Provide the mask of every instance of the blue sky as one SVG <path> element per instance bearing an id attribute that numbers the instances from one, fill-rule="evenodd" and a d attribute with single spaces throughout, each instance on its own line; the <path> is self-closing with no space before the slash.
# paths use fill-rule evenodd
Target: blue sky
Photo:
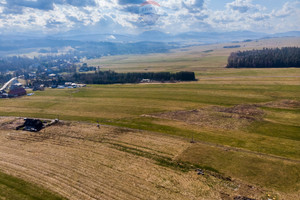
<path id="1" fill-rule="evenodd" d="M 264 6 L 269 10 L 275 9 L 279 9 L 288 1 L 284 0 L 252 0 L 253 4 L 259 4 Z M 227 3 L 229 3 L 234 2 L 231 0 L 213 0 L 209 1 L 209 8 L 214 10 L 219 9 L 224 9 Z"/>
<path id="2" fill-rule="evenodd" d="M 244 30 L 270 33 L 290 31 L 300 31 L 300 0 L 195 0 L 156 0 L 160 7 L 151 3 L 146 6 L 150 6 L 154 15 L 142 15 L 140 7 L 144 0 L 0 0 L 0 33 L 7 34 L 21 32 L 30 32 L 50 34 L 65 32 L 69 31 L 79 33 L 109 33 L 114 34 L 133 33 L 137 33 L 149 30 L 158 30 L 170 33 L 177 33 L 191 31 L 233 31 Z"/>

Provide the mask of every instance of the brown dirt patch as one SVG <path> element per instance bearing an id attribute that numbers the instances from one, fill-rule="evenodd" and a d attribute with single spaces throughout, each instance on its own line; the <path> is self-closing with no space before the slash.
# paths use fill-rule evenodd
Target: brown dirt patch
<path id="1" fill-rule="evenodd" d="M 17 126 L 19 126 L 23 124 L 24 123 L 24 119 L 22 118 L 1 118 L 0 121 L 0 125 L 1 129 L 11 130 L 15 130 Z"/>
<path id="2" fill-rule="evenodd" d="M 162 113 L 150 115 L 145 115 L 152 117 L 172 120 L 181 121 L 190 124 L 198 125 L 202 127 L 209 127 L 219 129 L 228 129 L 232 130 L 239 129 L 248 125 L 254 121 L 262 120 L 264 113 L 259 107 L 255 105 L 250 105 L 245 104 L 232 107 L 228 107 L 212 106 L 204 108 L 194 110 L 182 111 L 178 111 Z"/>
<path id="3" fill-rule="evenodd" d="M 284 99 L 286 100 L 275 101 L 262 104 L 262 106 L 270 107 L 275 108 L 285 108 L 300 109 L 300 101 L 292 100 Z"/>

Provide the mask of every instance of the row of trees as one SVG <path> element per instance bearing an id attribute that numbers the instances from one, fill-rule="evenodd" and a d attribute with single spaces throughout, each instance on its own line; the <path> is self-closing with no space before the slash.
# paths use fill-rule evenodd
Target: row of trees
<path id="1" fill-rule="evenodd" d="M 34 63 L 33 59 L 28 58 L 24 57 L 17 56 L 13 56 L 13 57 L 0 58 L 0 72 L 12 71 L 21 70 L 19 69 L 26 70 L 27 70 L 29 66 L 33 64 Z"/>
<path id="2" fill-rule="evenodd" d="M 122 83 L 120 84 L 127 83 L 138 83 L 142 81 L 144 79 L 149 79 L 153 81 L 162 81 L 160 82 L 169 81 L 193 81 L 195 80 L 195 76 L 194 72 L 179 72 L 175 73 L 165 72 L 159 72 L 137 73 L 117 73 L 113 71 L 100 71 L 95 73 L 89 74 L 83 74 L 75 73 L 71 79 L 70 81 L 88 84 L 109 84 Z"/>
<path id="3" fill-rule="evenodd" d="M 33 72 L 31 71 L 39 70 L 38 67 L 49 68 L 59 66 L 62 68 L 68 64 L 65 63 L 69 63 L 70 66 L 81 61 L 76 57 L 73 57 L 69 55 L 57 55 L 55 56 L 42 56 L 31 58 L 19 56 L 15 56 L 9 57 L 0 58 L 0 72 L 17 71 L 17 70 L 22 71 Z M 61 70 L 65 70 L 63 69 L 58 69 Z"/>
<path id="4" fill-rule="evenodd" d="M 296 47 L 286 47 L 282 48 L 274 48 L 276 49 L 269 48 L 265 48 L 261 50 L 240 51 L 232 53 L 229 57 L 228 60 L 227 68 L 279 68 L 296 67 L 300 67 L 300 48 Z"/>

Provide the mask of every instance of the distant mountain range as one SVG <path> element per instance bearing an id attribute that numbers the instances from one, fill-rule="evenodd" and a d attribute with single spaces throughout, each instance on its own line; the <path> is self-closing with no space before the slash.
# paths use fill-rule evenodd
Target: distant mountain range
<path id="1" fill-rule="evenodd" d="M 73 34 L 65 33 L 59 36 L 55 36 L 56 38 L 72 40 L 87 41 L 99 41 L 122 42 L 134 42 L 143 41 L 176 42 L 188 42 L 211 43 L 230 42 L 232 41 L 250 39 L 258 39 L 270 37 L 295 37 L 300 36 L 300 31 L 287 32 L 283 33 L 269 34 L 257 32 L 245 31 L 218 32 L 187 32 L 174 35 L 175 34 L 169 34 L 159 31 L 147 31 L 137 35 L 121 34 Z"/>
<path id="2" fill-rule="evenodd" d="M 0 35 L 0 40 L 15 40 L 38 39 L 43 39 L 66 40 L 85 41 L 98 42 L 102 41 L 117 42 L 128 42 L 151 41 L 174 42 L 188 42 L 190 41 L 206 43 L 215 42 L 227 42 L 239 40 L 250 39 L 259 39 L 269 37 L 300 37 L 300 31 L 293 31 L 280 33 L 270 34 L 257 32 L 245 31 L 218 32 L 188 32 L 177 34 L 170 34 L 159 31 L 149 31 L 143 32 L 139 34 L 99 34 L 79 33 L 74 31 L 72 32 L 67 32 L 58 34 L 48 35 L 37 34 L 33 34 Z"/>
<path id="3" fill-rule="evenodd" d="M 147 31 L 140 34 L 95 34 L 83 33 L 79 34 L 73 31 L 59 34 L 45 35 L 33 33 L 10 35 L 0 35 L 0 55 L 29 53 L 33 49 L 70 47 L 76 50 L 81 51 L 87 49 L 96 48 L 100 53 L 102 48 L 105 54 L 133 53 L 147 53 L 147 52 L 151 53 L 155 52 L 156 47 L 159 51 L 166 51 L 171 48 L 178 47 L 189 44 L 190 45 L 219 43 L 267 38 L 284 37 L 300 37 L 300 31 L 296 31 L 272 34 L 261 33 L 257 32 L 245 31 L 217 32 L 188 32 L 177 34 L 170 34 L 158 31 Z M 164 48 L 158 48 L 162 46 Z"/>

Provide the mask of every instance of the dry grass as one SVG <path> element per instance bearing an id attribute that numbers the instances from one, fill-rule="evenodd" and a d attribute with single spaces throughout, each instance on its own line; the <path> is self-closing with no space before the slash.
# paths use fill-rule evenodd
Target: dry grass
<path id="1" fill-rule="evenodd" d="M 300 169 L 299 164 L 291 161 L 279 160 L 263 155 L 260 156 L 241 151 L 238 149 L 232 149 L 229 147 L 213 146 L 215 145 L 208 146 L 205 144 L 197 143 L 190 147 L 180 155 L 179 160 L 211 166 L 219 170 L 220 172 L 232 177 L 238 177 L 241 179 L 247 180 L 254 185 L 266 185 L 267 187 L 271 187 L 277 190 L 281 190 L 282 189 L 286 191 L 286 195 L 279 195 L 277 199 L 300 199 L 299 190 L 300 190 L 299 177 Z M 243 195 L 247 196 L 248 191 L 244 191 Z M 290 187 L 287 189 L 286 184 Z M 276 184 L 280 182 L 282 184 Z"/>
<path id="2" fill-rule="evenodd" d="M 281 108 L 296 109 L 300 109 L 300 101 L 285 99 L 283 100 L 281 100 L 273 102 L 269 102 L 262 104 L 264 106 L 274 108 Z"/>
<path id="3" fill-rule="evenodd" d="M 238 180 L 230 181 L 223 180 L 222 176 L 208 171 L 206 176 L 198 176 L 194 171 L 184 172 L 167 165 L 161 166 L 157 158 L 174 160 L 183 156 L 192 144 L 182 139 L 155 133 L 136 131 L 108 126 L 101 126 L 99 130 L 95 125 L 83 123 L 60 123 L 37 133 L 23 132 L 10 129 L 0 130 L 0 155 L 0 165 L 1 171 L 13 175 L 42 186 L 61 195 L 70 199 L 224 199 L 225 197 L 246 196 L 254 198 L 263 198 L 268 192 L 260 187 L 250 186 Z M 274 192 L 277 196 L 286 195 Z M 0 120 L 12 120 L 3 118 Z"/>
<path id="4" fill-rule="evenodd" d="M 128 146 L 136 145 L 135 148 L 145 149 L 151 153 L 168 154 L 175 154 L 180 152 L 182 148 L 174 148 L 182 146 L 183 149 L 186 145 L 182 140 L 171 139 L 169 143 L 165 137 L 161 136 L 161 140 L 155 140 L 154 135 L 148 135 L 142 139 L 142 133 L 126 131 L 111 127 L 101 127 L 99 131 L 98 127 L 85 124 L 76 123 L 50 127 L 40 133 L 17 132 L 12 130 L 8 131 L 1 130 L 0 135 L 0 139 L 2 144 L 0 148 L 1 159 L 0 163 L 1 169 L 5 172 L 22 178 L 28 181 L 41 185 L 70 199 L 187 199 L 205 199 L 210 198 L 217 199 L 219 194 L 213 191 L 192 173 L 185 173 L 156 165 L 153 160 L 142 157 L 121 151 L 115 148 L 113 144 L 126 142 Z M 161 149 L 167 144 L 169 148 Z"/>

